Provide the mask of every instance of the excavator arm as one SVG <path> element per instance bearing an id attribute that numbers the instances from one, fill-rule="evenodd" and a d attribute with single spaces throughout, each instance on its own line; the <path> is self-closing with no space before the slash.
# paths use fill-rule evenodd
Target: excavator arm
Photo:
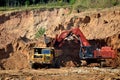
<path id="1" fill-rule="evenodd" d="M 73 38 L 79 40 L 81 43 L 81 45 L 86 46 L 90 46 L 89 42 L 88 42 L 83 34 L 80 30 L 79 28 L 74 28 L 74 29 L 63 31 L 60 35 L 56 35 L 55 41 L 56 41 L 57 44 L 58 42 L 57 46 L 58 44 L 60 48 L 64 42 L 64 40 L 72 40 Z"/>
<path id="2" fill-rule="evenodd" d="M 115 58 L 115 54 L 116 55 L 114 50 L 111 49 L 113 48 L 106 46 L 102 47 L 101 49 L 95 48 L 92 47 L 83 34 L 80 30 L 79 28 L 74 28 L 74 29 L 63 31 L 60 35 L 56 35 L 55 42 L 54 41 L 54 46 L 61 47 L 63 46 L 61 45 L 63 45 L 65 40 L 77 40 L 79 42 L 80 46 L 79 55 L 80 59 L 104 59 L 111 58 L 109 59 L 114 58 Z"/>

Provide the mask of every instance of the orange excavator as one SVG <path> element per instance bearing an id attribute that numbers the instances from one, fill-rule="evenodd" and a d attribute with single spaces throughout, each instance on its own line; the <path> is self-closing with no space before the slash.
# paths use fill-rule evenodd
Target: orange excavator
<path id="1" fill-rule="evenodd" d="M 80 60 L 85 60 L 88 64 L 92 62 L 100 62 L 100 65 L 103 66 L 103 61 L 104 63 L 106 59 L 114 59 L 116 57 L 116 53 L 115 52 L 111 47 L 107 46 L 101 47 L 100 49 L 96 47 L 97 48 L 92 48 L 94 47 L 90 45 L 90 44 L 83 34 L 80 30 L 79 28 L 74 28 L 74 29 L 63 31 L 60 35 L 56 35 L 56 37 L 54 43 L 54 47 L 60 47 L 58 48 L 62 47 L 63 43 L 64 45 L 65 40 L 69 40 L 67 41 L 72 40 L 73 40 L 78 43 L 79 43 L 80 46 L 79 53 Z"/>

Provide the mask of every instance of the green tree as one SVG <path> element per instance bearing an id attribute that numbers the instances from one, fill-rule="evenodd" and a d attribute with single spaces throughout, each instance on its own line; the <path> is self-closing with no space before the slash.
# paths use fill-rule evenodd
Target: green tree
<path id="1" fill-rule="evenodd" d="M 6 6 L 10 7 L 9 6 L 9 1 L 11 0 L 6 0 Z"/>
<path id="2" fill-rule="evenodd" d="M 26 0 L 25 3 L 25 5 L 26 7 L 30 5 L 30 1 L 28 0 Z"/>
<path id="3" fill-rule="evenodd" d="M 44 0 L 40 0 L 40 3 L 44 3 Z"/>
<path id="4" fill-rule="evenodd" d="M 32 0 L 33 4 L 35 4 L 35 0 Z"/>
<path id="5" fill-rule="evenodd" d="M 76 0 L 70 0 L 70 4 L 74 4 Z"/>

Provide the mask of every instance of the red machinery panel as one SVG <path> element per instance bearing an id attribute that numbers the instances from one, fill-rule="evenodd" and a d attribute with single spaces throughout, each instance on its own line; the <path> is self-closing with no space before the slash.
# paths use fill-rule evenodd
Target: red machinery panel
<path id="1" fill-rule="evenodd" d="M 116 56 L 116 54 L 114 50 L 113 51 L 111 47 L 102 47 L 99 51 L 99 49 L 94 51 L 94 58 L 115 58 Z"/>

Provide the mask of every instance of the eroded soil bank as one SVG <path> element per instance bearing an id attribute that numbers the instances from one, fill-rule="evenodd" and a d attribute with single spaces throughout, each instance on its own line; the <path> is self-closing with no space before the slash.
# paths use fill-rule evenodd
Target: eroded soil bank
<path id="1" fill-rule="evenodd" d="M 95 44 L 99 43 L 99 46 L 111 46 L 117 52 L 118 56 L 117 58 L 110 63 L 107 64 L 110 64 L 116 62 L 115 66 L 120 66 L 120 56 L 119 58 L 120 50 L 120 8 L 118 7 L 114 7 L 114 8 L 102 10 L 98 10 L 79 12 L 74 11 L 71 13 L 70 9 L 67 8 L 63 9 L 64 8 L 58 9 L 42 9 L 26 11 L 13 12 L 0 15 L 0 63 L 0 69 L 5 69 L 9 70 L 14 69 L 28 69 L 29 67 L 29 55 L 32 53 L 33 47 L 38 46 L 36 47 L 40 47 L 45 46 L 43 36 L 41 38 L 35 39 L 34 38 L 36 33 L 41 27 L 46 29 L 46 32 L 47 36 L 54 38 L 56 34 L 60 34 L 61 31 L 70 29 L 74 27 L 79 27 L 83 33 L 90 42 L 93 45 L 97 45 Z M 78 43 L 75 47 L 73 43 L 71 45 L 73 46 L 67 46 L 71 44 L 68 44 L 67 43 L 63 46 L 67 49 L 64 50 L 64 54 L 70 54 L 70 56 L 67 56 L 68 58 L 65 56 L 62 57 L 65 62 L 65 65 L 70 66 L 74 66 L 73 58 L 74 59 L 78 59 L 75 57 L 77 57 L 79 49 Z M 73 53 L 70 52 L 73 51 Z"/>

